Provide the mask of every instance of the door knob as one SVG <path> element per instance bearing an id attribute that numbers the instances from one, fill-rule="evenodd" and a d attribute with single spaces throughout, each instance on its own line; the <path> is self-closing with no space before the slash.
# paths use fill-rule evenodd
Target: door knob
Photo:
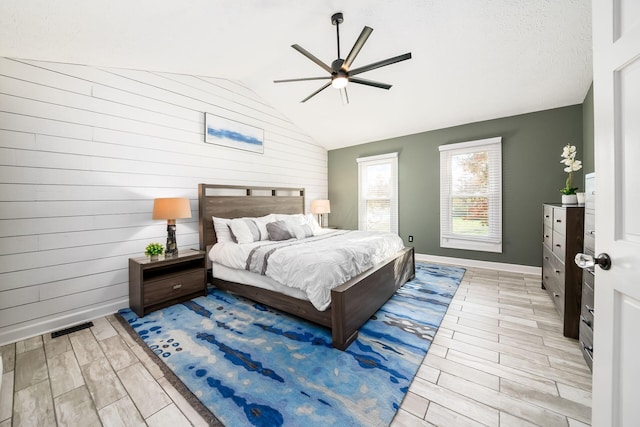
<path id="1" fill-rule="evenodd" d="M 608 254 L 604 253 L 599 254 L 595 259 L 593 256 L 587 254 L 579 253 L 575 257 L 574 262 L 581 268 L 589 268 L 597 265 L 604 270 L 609 270 L 612 264 L 610 256 Z"/>

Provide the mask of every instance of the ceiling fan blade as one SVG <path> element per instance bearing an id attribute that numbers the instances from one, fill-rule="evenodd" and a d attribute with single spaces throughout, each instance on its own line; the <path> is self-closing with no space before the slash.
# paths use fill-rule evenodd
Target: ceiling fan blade
<path id="1" fill-rule="evenodd" d="M 296 44 L 295 44 L 291 46 L 293 48 L 311 60 L 322 68 L 329 73 L 331 73 L 334 71 L 329 66 L 325 64 L 319 59 L 315 56 L 300 46 Z"/>
<path id="2" fill-rule="evenodd" d="M 351 77 L 349 80 L 350 82 L 365 85 L 371 86 L 384 89 L 389 89 L 393 86 L 392 85 L 365 79 Z"/>
<path id="3" fill-rule="evenodd" d="M 378 68 L 396 63 L 402 61 L 406 60 L 411 59 L 411 53 L 407 53 L 405 54 L 383 60 L 361 67 L 349 71 L 349 75 L 351 76 L 355 75 Z"/>
<path id="4" fill-rule="evenodd" d="M 330 82 L 326 84 L 301 101 L 302 104 L 317 94 L 331 85 L 331 82 Z"/>
<path id="5" fill-rule="evenodd" d="M 323 77 L 316 77 L 302 78 L 288 79 L 278 80 L 274 80 L 274 83 L 292 82 L 303 81 L 318 80 L 322 80 L 331 79 L 331 76 L 325 76 Z"/>
<path id="6" fill-rule="evenodd" d="M 347 91 L 346 87 L 339 89 L 343 105 L 345 105 L 349 104 L 349 100 Z"/>
<path id="7" fill-rule="evenodd" d="M 362 31 L 344 62 L 341 69 L 348 71 L 356 57 L 359 53 L 365 43 L 373 30 L 372 28 L 365 26 Z"/>

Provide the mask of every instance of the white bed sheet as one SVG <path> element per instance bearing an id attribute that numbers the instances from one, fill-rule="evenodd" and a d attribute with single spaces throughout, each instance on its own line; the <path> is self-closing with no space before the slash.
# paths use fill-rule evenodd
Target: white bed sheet
<path id="1" fill-rule="evenodd" d="M 285 286 L 266 276 L 261 275 L 245 270 L 234 269 L 212 261 L 212 271 L 213 277 L 226 281 L 244 284 L 273 291 L 302 300 L 309 301 L 306 295 L 302 290 Z"/>
<path id="2" fill-rule="evenodd" d="M 250 271 L 257 275 L 264 275 L 281 285 L 302 291 L 318 311 L 324 311 L 331 304 L 331 289 L 342 284 L 404 248 L 403 242 L 396 234 L 339 230 L 334 232 L 297 241 L 293 239 L 281 242 L 265 241 L 242 244 L 227 242 L 214 245 L 208 255 L 213 262 L 244 271 Z"/>

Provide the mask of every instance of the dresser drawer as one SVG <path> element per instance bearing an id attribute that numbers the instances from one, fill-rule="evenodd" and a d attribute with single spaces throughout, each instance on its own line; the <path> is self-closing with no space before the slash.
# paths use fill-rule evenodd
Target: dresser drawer
<path id="1" fill-rule="evenodd" d="M 553 223 L 553 206 L 543 205 L 543 224 L 546 226 L 552 227 Z"/>
<path id="2" fill-rule="evenodd" d="M 547 291 L 553 302 L 560 316 L 560 317 L 564 317 L 565 295 L 561 290 L 558 281 L 552 275 L 548 275 L 543 278 L 543 282 Z"/>
<path id="3" fill-rule="evenodd" d="M 593 309 L 594 305 L 594 295 L 593 280 L 594 276 L 587 268 L 583 272 L 583 283 L 582 287 L 581 308 L 581 322 L 583 318 L 585 323 L 592 328 L 594 324 L 594 313 Z"/>
<path id="4" fill-rule="evenodd" d="M 595 174 L 588 174 L 585 177 L 585 208 L 595 210 Z"/>
<path id="5" fill-rule="evenodd" d="M 589 269 L 583 269 L 582 279 L 584 283 L 592 289 L 595 289 L 595 277 L 594 275 L 595 273 L 592 267 Z"/>
<path id="6" fill-rule="evenodd" d="M 579 340 L 580 348 L 587 363 L 591 370 L 592 369 L 593 357 L 593 330 L 581 322 L 579 332 Z"/>
<path id="7" fill-rule="evenodd" d="M 545 275 L 557 282 L 557 287 L 560 291 L 564 293 L 565 273 L 564 265 L 551 253 L 545 249 L 543 252 L 543 278 Z"/>
<path id="8" fill-rule="evenodd" d="M 563 262 L 565 262 L 565 250 L 566 252 L 565 243 L 566 239 L 564 233 L 557 232 L 554 228 L 552 239 L 552 250 L 555 255 Z"/>
<path id="9" fill-rule="evenodd" d="M 566 209 L 556 208 L 553 211 L 553 231 L 560 233 L 564 236 L 566 233 Z"/>
<path id="10" fill-rule="evenodd" d="M 584 220 L 584 249 L 595 253 L 595 214 L 587 210 L 586 209 Z"/>
<path id="11" fill-rule="evenodd" d="M 185 270 L 178 274 L 166 275 L 160 278 L 156 278 L 149 280 L 145 283 L 143 301 L 145 306 L 163 302 L 186 295 L 198 292 L 204 293 L 204 285 L 203 281 L 204 277 L 201 269 Z"/>
<path id="12" fill-rule="evenodd" d="M 545 224 L 543 228 L 543 242 L 547 247 L 551 249 L 552 247 L 552 238 L 553 234 L 551 226 Z"/>
<path id="13" fill-rule="evenodd" d="M 564 305 L 565 301 L 564 290 L 564 281 L 563 274 L 558 274 L 559 270 L 554 267 L 554 257 L 546 250 L 543 261 L 542 277 L 544 286 L 554 303 L 558 312 L 559 312 L 562 317 L 564 314 Z"/>

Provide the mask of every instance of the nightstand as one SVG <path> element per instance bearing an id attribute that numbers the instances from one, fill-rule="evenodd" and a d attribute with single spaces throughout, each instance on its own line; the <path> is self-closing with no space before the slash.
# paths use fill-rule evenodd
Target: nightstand
<path id="1" fill-rule="evenodd" d="M 158 260 L 151 260 L 147 257 L 129 258 L 129 306 L 140 318 L 155 310 L 200 296 L 206 295 L 207 289 L 205 252 L 194 250 L 181 250 L 178 256 L 167 258 L 160 256 Z"/>

